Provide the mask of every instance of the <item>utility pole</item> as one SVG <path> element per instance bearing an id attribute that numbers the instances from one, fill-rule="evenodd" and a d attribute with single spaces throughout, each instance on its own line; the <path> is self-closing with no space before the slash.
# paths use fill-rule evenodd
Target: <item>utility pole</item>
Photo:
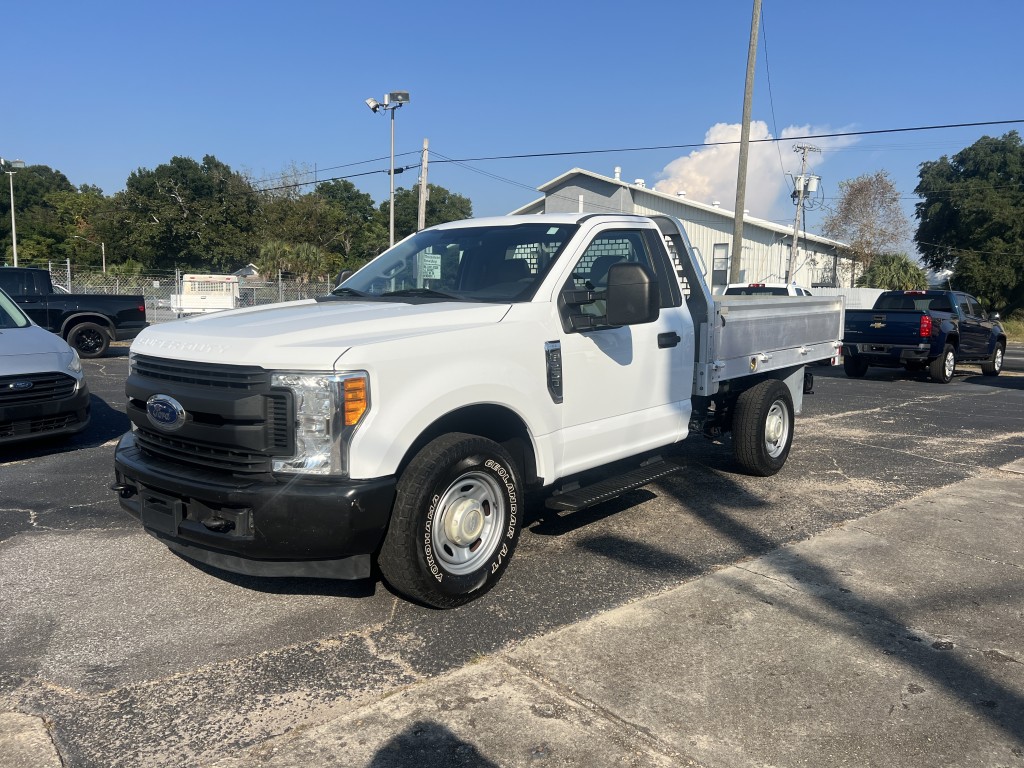
<path id="1" fill-rule="evenodd" d="M 792 282 L 796 264 L 800 226 L 807 191 L 813 192 L 816 188 L 816 180 L 812 189 L 807 174 L 807 152 L 820 152 L 820 148 L 807 144 L 801 144 L 794 147 L 794 151 L 802 153 L 801 173 L 794 181 L 794 190 L 792 194 L 797 207 L 795 219 L 791 250 L 786 278 L 786 282 Z"/>
<path id="2" fill-rule="evenodd" d="M 761 0 L 754 0 L 749 42 L 743 106 L 738 170 L 732 248 L 728 282 L 735 283 L 740 281 L 744 222 L 745 194 L 748 160 L 753 86 L 754 81 L 759 24 L 761 9 Z"/>
<path id="3" fill-rule="evenodd" d="M 418 209 L 417 220 L 417 232 L 425 228 L 426 207 L 429 191 L 427 180 L 428 156 L 428 139 L 424 137 L 421 158 L 421 167 L 419 183 Z"/>

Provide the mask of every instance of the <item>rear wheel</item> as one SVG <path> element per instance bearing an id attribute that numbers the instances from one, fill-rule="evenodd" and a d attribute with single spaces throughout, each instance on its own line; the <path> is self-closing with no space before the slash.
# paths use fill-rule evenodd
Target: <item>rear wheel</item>
<path id="1" fill-rule="evenodd" d="M 96 323 L 86 322 L 77 325 L 68 333 L 67 342 L 77 351 L 82 358 L 94 358 L 102 356 L 109 346 L 110 337 L 105 329 Z"/>
<path id="2" fill-rule="evenodd" d="M 787 386 L 779 380 L 765 380 L 740 394 L 737 400 L 733 419 L 732 434 L 734 458 L 743 469 L 754 475 L 765 476 L 775 475 L 784 466 L 792 444 L 794 423 L 794 413 L 792 397 Z"/>
<path id="3" fill-rule="evenodd" d="M 940 383 L 948 383 L 952 380 L 955 370 L 955 352 L 952 345 L 946 344 L 941 355 L 933 360 L 929 365 L 929 373 L 932 379 Z"/>
<path id="4" fill-rule="evenodd" d="M 417 454 L 399 479 L 392 518 L 378 561 L 383 576 L 395 590 L 412 599 L 437 608 L 452 608 L 481 596 L 496 584 L 510 561 L 521 531 L 522 503 L 518 471 L 507 452 L 495 442 L 470 434 L 453 433 L 436 438 Z"/>
<path id="5" fill-rule="evenodd" d="M 865 375 L 869 367 L 868 362 L 859 357 L 844 356 L 843 361 L 844 370 L 847 376 L 853 378 L 859 378 Z"/>
<path id="6" fill-rule="evenodd" d="M 998 376 L 1002 368 L 1005 349 L 1005 345 L 1001 342 L 997 344 L 989 361 L 981 364 L 982 373 L 987 376 Z"/>

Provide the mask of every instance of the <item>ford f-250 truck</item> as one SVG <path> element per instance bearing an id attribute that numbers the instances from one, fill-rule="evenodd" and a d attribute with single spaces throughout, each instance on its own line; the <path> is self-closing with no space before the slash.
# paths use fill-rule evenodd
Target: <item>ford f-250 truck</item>
<path id="1" fill-rule="evenodd" d="M 523 524 L 526 490 L 542 492 L 548 508 L 578 511 L 680 469 L 663 454 L 690 432 L 732 433 L 733 456 L 748 472 L 765 476 L 778 472 L 787 460 L 803 398 L 804 364 L 838 355 L 843 313 L 842 299 L 734 297 L 713 301 L 679 220 L 661 216 L 575 214 L 500 217 L 449 223 L 415 233 L 370 262 L 322 299 L 228 311 L 149 328 L 133 342 L 126 390 L 133 429 L 117 444 L 115 485 L 123 507 L 176 553 L 226 570 L 259 575 L 368 578 L 374 556 L 390 586 L 410 598 L 435 607 L 453 607 L 487 592 L 507 568 Z"/>
<path id="2" fill-rule="evenodd" d="M 904 367 L 910 371 L 928 371 L 933 380 L 945 384 L 952 380 L 957 363 L 971 362 L 980 364 L 984 375 L 996 376 L 1001 372 L 1007 339 L 996 314 L 989 316 L 974 297 L 962 292 L 943 290 L 898 290 L 881 293 L 871 310 L 846 310 L 843 348 L 845 373 L 851 377 L 863 377 L 870 366 Z"/>
<path id="3" fill-rule="evenodd" d="M 49 271 L 34 268 L 2 267 L 0 271 L 0 287 L 10 295 L 37 325 L 61 336 L 84 358 L 97 358 L 105 353 L 111 341 L 131 340 L 147 325 L 144 295 L 73 294 L 55 291 Z"/>

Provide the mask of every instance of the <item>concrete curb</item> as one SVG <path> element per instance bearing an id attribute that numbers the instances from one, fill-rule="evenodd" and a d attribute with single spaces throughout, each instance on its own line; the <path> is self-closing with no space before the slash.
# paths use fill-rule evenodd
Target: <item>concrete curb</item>
<path id="1" fill-rule="evenodd" d="M 54 745 L 43 719 L 37 716 L 14 712 L 0 713 L 0 766 L 7 768 L 46 768 L 50 766 L 58 767 L 64 765 Z"/>

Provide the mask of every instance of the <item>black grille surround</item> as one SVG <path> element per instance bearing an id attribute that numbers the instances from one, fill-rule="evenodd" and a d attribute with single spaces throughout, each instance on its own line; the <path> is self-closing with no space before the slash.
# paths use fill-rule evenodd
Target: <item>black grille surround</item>
<path id="1" fill-rule="evenodd" d="M 135 426 L 135 442 L 146 455 L 178 464 L 245 475 L 270 473 L 273 458 L 294 455 L 294 407 L 291 390 L 271 387 L 271 372 L 258 367 L 199 363 L 135 355 L 126 386 L 128 401 L 127 413 Z M 156 394 L 168 395 L 178 401 L 187 413 L 186 423 L 178 430 L 169 433 L 156 428 L 148 418 L 146 407 L 148 398 Z"/>

